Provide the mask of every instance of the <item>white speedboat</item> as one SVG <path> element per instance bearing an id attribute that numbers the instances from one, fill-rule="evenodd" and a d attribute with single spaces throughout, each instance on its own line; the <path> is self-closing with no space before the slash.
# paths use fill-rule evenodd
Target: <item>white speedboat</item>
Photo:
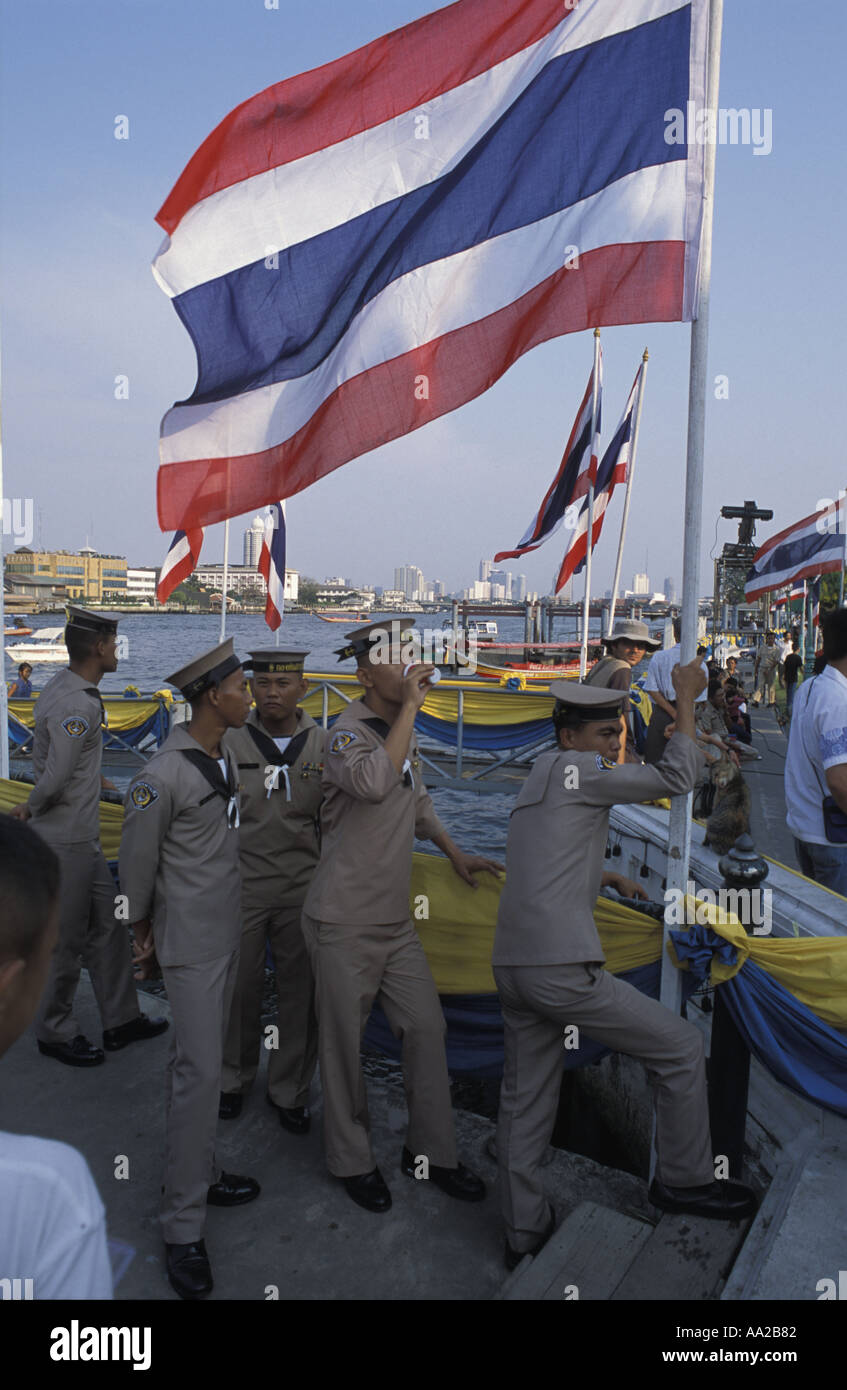
<path id="1" fill-rule="evenodd" d="M 19 666 L 23 662 L 29 662 L 33 667 L 43 664 L 67 664 L 69 659 L 67 648 L 63 639 L 65 626 L 54 628 L 47 628 L 36 631 L 31 639 L 7 644 L 5 650 L 8 657 Z"/>

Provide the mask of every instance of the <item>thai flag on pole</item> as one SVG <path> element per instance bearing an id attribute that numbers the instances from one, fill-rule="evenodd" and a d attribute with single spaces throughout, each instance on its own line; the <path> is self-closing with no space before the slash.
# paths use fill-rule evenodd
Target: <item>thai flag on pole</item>
<path id="1" fill-rule="evenodd" d="M 596 431 L 592 434 L 594 370 L 593 366 L 583 398 L 558 470 L 538 510 L 514 550 L 497 552 L 494 557 L 495 564 L 507 558 L 519 557 L 538 548 L 560 528 L 570 509 L 569 523 L 575 523 L 577 499 L 588 494 L 589 478 L 596 479 L 601 417 L 602 373 L 602 353 L 599 358 Z"/>
<path id="2" fill-rule="evenodd" d="M 695 316 L 705 147 L 684 123 L 705 106 L 708 0 L 459 0 L 330 63 L 270 87 L 230 112 L 192 157 L 156 218 L 167 235 L 153 268 L 196 346 L 198 377 L 193 394 L 167 412 L 161 427 L 158 511 L 162 529 L 210 524 L 294 494 L 351 460 L 465 404 L 489 388 L 523 353 L 558 335 L 615 324 L 690 320 Z"/>
<path id="3" fill-rule="evenodd" d="M 845 527 L 847 523 L 847 509 L 842 502 L 835 502 L 782 531 L 762 545 L 756 553 L 745 584 L 745 598 L 752 601 L 770 591 L 782 588 L 788 583 L 841 569 L 845 551 Z"/>
<path id="4" fill-rule="evenodd" d="M 790 604 L 795 600 L 804 598 L 805 592 L 803 581 L 799 581 L 792 586 L 788 586 L 785 593 L 784 593 L 774 600 L 773 607 L 775 608 Z"/>
<path id="5" fill-rule="evenodd" d="M 619 425 L 597 469 L 594 500 L 592 532 L 592 553 L 601 533 L 605 514 L 615 487 L 627 481 L 630 461 L 635 408 L 641 376 L 644 368 L 643 362 L 637 373 Z M 587 551 L 588 515 L 588 499 L 586 494 L 583 499 L 556 584 L 557 594 L 572 575 L 580 573 L 585 567 Z"/>
<path id="6" fill-rule="evenodd" d="M 267 586 L 265 621 L 273 631 L 280 626 L 284 610 L 284 599 L 286 544 L 285 510 L 283 501 L 271 505 L 265 521 L 265 529 L 257 568 L 264 578 Z"/>
<path id="7" fill-rule="evenodd" d="M 196 568 L 204 536 L 204 528 L 195 528 L 188 531 L 176 530 L 160 573 L 157 589 L 157 598 L 159 603 L 165 603 L 170 595 Z"/>

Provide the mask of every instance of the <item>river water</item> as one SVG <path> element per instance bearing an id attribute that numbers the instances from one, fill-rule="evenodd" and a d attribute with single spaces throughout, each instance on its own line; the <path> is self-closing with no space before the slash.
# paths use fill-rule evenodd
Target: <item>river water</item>
<path id="1" fill-rule="evenodd" d="M 119 614 L 119 635 L 125 639 L 126 654 L 116 672 L 104 676 L 100 689 L 105 694 L 120 695 L 127 685 L 135 685 L 144 696 L 166 685 L 166 676 L 219 642 L 220 616 L 209 614 Z M 465 849 L 503 859 L 509 815 L 514 799 L 513 795 L 463 793 L 440 788 L 435 795 L 436 810 L 453 838 Z M 350 672 L 353 668 L 349 659 L 340 664 L 333 651 L 343 644 L 347 624 L 324 622 L 308 613 L 285 614 L 280 630 L 280 644 L 309 650 L 305 670 Z M 234 638 L 235 651 L 243 657 L 251 650 L 274 647 L 274 636 L 260 615 L 227 614 L 226 633 Z M 498 638 L 505 642 L 523 642 L 523 617 L 498 618 Z M 575 641 L 579 635 L 575 617 L 561 617 L 554 619 L 553 642 Z M 123 791 L 138 765 L 133 758 L 131 767 L 115 767 L 113 758 L 106 769 L 108 775 Z M 439 629 L 450 615 L 448 611 L 438 614 L 416 614 L 415 618 L 418 629 Z M 60 667 L 46 664 L 34 667 L 33 685 L 39 691 Z M 36 630 L 59 626 L 60 616 L 47 614 L 33 619 L 28 625 Z M 600 618 L 591 621 L 590 636 L 593 640 L 600 636 Z M 6 656 L 6 679 L 14 677 L 16 663 Z"/>

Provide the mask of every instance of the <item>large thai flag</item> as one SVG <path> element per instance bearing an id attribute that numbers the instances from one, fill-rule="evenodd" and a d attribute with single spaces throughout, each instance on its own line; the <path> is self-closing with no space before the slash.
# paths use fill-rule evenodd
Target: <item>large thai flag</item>
<path id="1" fill-rule="evenodd" d="M 745 584 L 745 598 L 751 600 L 796 581 L 841 569 L 845 551 L 845 527 L 847 523 L 847 510 L 843 503 L 834 502 L 784 530 L 763 544 L 756 553 Z"/>
<path id="2" fill-rule="evenodd" d="M 196 528 L 186 532 L 178 529 L 173 538 L 159 576 L 157 587 L 157 598 L 160 603 L 165 603 L 171 594 L 195 569 L 198 561 L 204 535 L 203 528 Z"/>
<path id="3" fill-rule="evenodd" d="M 643 362 L 637 373 L 619 425 L 598 467 L 595 486 L 592 531 L 592 553 L 602 531 L 604 517 L 615 487 L 620 483 L 625 484 L 629 475 L 635 410 L 641 377 L 644 367 Z M 572 575 L 580 573 L 585 567 L 588 545 L 588 499 L 587 494 L 582 500 L 577 519 L 562 564 L 556 584 L 556 592 L 560 591 Z"/>
<path id="4" fill-rule="evenodd" d="M 266 517 L 262 544 L 257 567 L 264 578 L 267 588 L 265 621 L 273 631 L 280 626 L 284 610 L 284 596 L 286 553 L 286 531 L 284 502 L 272 504 Z"/>
<path id="5" fill-rule="evenodd" d="M 523 352 L 557 335 L 605 325 L 690 319 L 696 315 L 696 276 L 701 233 L 704 148 L 688 130 L 689 143 L 675 143 L 671 113 L 704 106 L 708 0 L 460 0 L 335 61 L 266 89 L 229 114 L 194 155 L 157 216 L 167 235 L 153 270 L 195 343 L 199 375 L 193 395 L 167 412 L 161 430 L 158 506 L 162 529 L 212 523 L 296 493 L 346 462 L 461 406 L 491 386 Z"/>
<path id="6" fill-rule="evenodd" d="M 597 369 L 597 410 L 595 427 L 592 431 L 594 391 L 594 366 L 558 470 L 540 506 L 515 549 L 496 553 L 493 562 L 519 557 L 538 548 L 560 528 L 570 508 L 575 509 L 577 500 L 587 494 L 590 480 L 596 480 L 602 401 L 602 356 L 598 354 Z"/>

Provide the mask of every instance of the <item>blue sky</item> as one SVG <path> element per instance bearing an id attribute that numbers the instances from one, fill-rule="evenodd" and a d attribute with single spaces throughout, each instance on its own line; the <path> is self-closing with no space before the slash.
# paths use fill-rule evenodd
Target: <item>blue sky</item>
<path id="1" fill-rule="evenodd" d="M 159 419 L 194 383 L 194 349 L 149 268 L 162 237 L 153 217 L 193 151 L 231 107 L 273 82 L 332 59 L 434 8 L 417 0 L 281 0 L 277 11 L 258 0 L 0 0 L 0 294 L 5 495 L 34 498 L 38 541 L 50 548 L 91 544 L 140 564 L 160 564 L 167 544 L 155 521 L 155 488 Z M 794 0 L 730 0 L 725 9 L 721 106 L 773 110 L 773 151 L 764 157 L 743 146 L 718 148 L 709 378 L 728 376 L 729 400 L 708 399 L 701 592 L 709 591 L 718 509 L 751 497 L 776 513 L 759 538 L 806 514 L 847 482 L 841 447 L 845 208 L 841 81 L 847 20 L 841 0 L 824 0 L 801 12 Z M 592 350 L 588 333 L 557 339 L 526 355 L 492 390 L 462 409 L 337 471 L 289 503 L 289 564 L 320 578 L 332 573 L 390 586 L 395 565 L 414 563 L 452 588 L 473 580 L 479 559 L 514 543 L 550 482 L 587 378 Z M 651 356 L 624 570 L 625 583 L 647 562 L 655 588 L 667 574 L 681 581 L 689 326 L 645 325 L 604 331 L 607 427 L 618 417 L 645 344 Z M 611 583 L 621 503 L 617 495 L 595 557 L 595 592 Z M 544 592 L 560 559 L 561 536 L 513 567 Z M 221 558 L 222 526 L 209 531 L 203 558 Z M 117 115 L 129 117 L 130 139 L 113 139 Z M 129 400 L 114 399 L 117 375 L 129 377 Z M 720 522 L 717 544 L 735 535 L 732 525 Z M 234 524 L 236 561 L 244 519 Z"/>

